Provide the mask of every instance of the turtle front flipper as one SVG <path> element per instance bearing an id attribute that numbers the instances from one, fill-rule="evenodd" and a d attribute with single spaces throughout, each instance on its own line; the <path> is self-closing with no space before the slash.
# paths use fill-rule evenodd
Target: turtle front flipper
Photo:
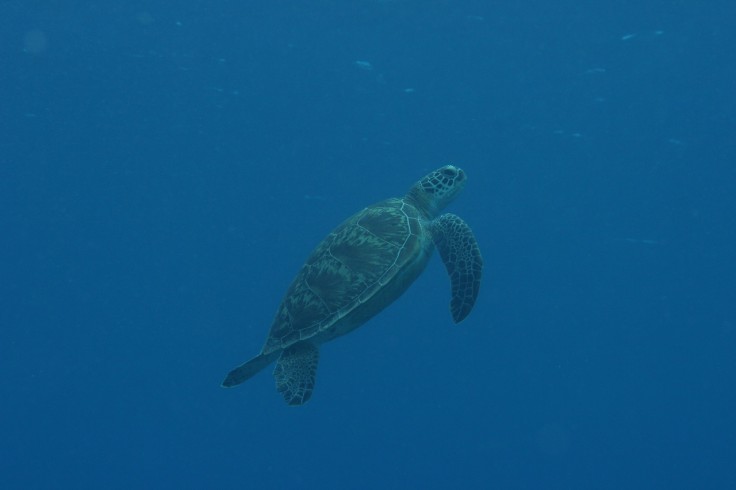
<path id="1" fill-rule="evenodd" d="M 282 394 L 288 405 L 301 405 L 309 400 L 314 388 L 319 355 L 319 350 L 313 343 L 306 341 L 300 341 L 284 349 L 275 366 L 274 375 L 278 392 Z"/>
<path id="2" fill-rule="evenodd" d="M 459 324 L 471 311 L 477 298 L 480 285 L 483 263 L 478 244 L 469 226 L 458 216 L 449 213 L 440 216 L 432 223 L 432 234 L 433 240 L 443 261 L 451 280 L 452 294 L 450 307 L 454 322 Z"/>

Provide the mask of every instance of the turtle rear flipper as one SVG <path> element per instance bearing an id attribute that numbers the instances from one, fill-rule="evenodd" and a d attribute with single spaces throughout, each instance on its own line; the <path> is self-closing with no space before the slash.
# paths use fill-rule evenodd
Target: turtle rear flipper
<path id="1" fill-rule="evenodd" d="M 308 401 L 312 394 L 314 388 L 319 355 L 319 350 L 313 343 L 306 341 L 300 341 L 285 349 L 281 354 L 274 370 L 274 375 L 278 392 L 282 394 L 288 405 L 300 405 Z"/>
<path id="2" fill-rule="evenodd" d="M 232 387 L 242 383 L 252 377 L 274 361 L 275 357 L 278 355 L 278 351 L 267 355 L 261 354 L 253 358 L 229 372 L 222 384 L 223 387 Z"/>
<path id="3" fill-rule="evenodd" d="M 432 227 L 433 240 L 443 261 L 451 281 L 452 295 L 450 307 L 454 322 L 459 323 L 469 314 L 473 307 L 479 291 L 483 263 L 478 244 L 469 226 L 457 215 L 448 213 L 441 216 L 434 221 Z"/>

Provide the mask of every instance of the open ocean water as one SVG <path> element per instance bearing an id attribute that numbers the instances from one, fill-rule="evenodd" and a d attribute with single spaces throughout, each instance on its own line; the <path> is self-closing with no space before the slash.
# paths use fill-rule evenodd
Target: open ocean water
<path id="1" fill-rule="evenodd" d="M 123 2 L 0 0 L 0 487 L 4 489 L 408 489 L 736 489 L 736 180 L 736 3 L 723 0 L 600 1 L 379 0 Z M 406 294 L 361 329 L 322 347 L 315 395 L 304 407 L 286 407 L 268 370 L 233 390 L 219 387 L 227 371 L 259 352 L 283 292 L 312 248 L 340 221 L 370 203 L 404 193 L 422 175 L 449 162 L 468 172 L 466 191 L 447 209 L 462 216 L 475 230 L 485 259 L 484 279 L 476 308 L 462 324 L 453 325 L 448 309 L 449 282 L 438 256 Z"/>

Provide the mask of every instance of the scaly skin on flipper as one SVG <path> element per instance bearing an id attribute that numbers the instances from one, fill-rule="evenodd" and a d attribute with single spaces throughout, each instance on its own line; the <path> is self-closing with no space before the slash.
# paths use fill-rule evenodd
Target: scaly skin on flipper
<path id="1" fill-rule="evenodd" d="M 441 216 L 433 222 L 433 239 L 451 280 L 452 294 L 450 308 L 455 323 L 462 321 L 471 311 L 476 301 L 480 285 L 483 263 L 478 244 L 468 225 L 456 215 L 448 213 Z"/>
<path id="2" fill-rule="evenodd" d="M 319 351 L 311 342 L 305 341 L 296 343 L 284 349 L 276 364 L 274 375 L 278 392 L 282 394 L 287 404 L 292 405 L 301 405 L 310 399 L 316 380 L 316 372 L 319 356 Z"/>

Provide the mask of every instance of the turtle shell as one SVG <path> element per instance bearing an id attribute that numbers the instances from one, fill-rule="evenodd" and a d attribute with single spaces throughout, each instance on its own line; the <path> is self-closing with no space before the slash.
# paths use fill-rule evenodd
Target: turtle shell
<path id="1" fill-rule="evenodd" d="M 331 232 L 313 251 L 289 287 L 277 311 L 262 353 L 266 354 L 289 346 L 300 340 L 312 339 L 315 343 L 321 343 L 355 329 L 400 296 L 423 270 L 433 249 L 431 237 L 424 225 L 425 214 L 403 199 L 394 198 L 372 205 L 353 215 Z"/>

